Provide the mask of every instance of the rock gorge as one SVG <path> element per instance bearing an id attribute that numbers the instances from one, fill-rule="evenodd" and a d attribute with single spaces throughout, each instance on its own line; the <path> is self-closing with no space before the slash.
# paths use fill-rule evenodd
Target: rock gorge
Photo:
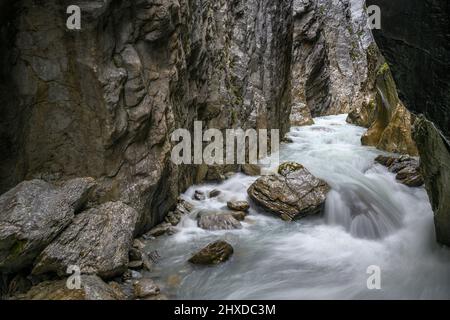
<path id="1" fill-rule="evenodd" d="M 171 133 L 179 127 L 193 131 L 194 121 L 204 121 L 204 128 L 280 129 L 281 138 L 291 127 L 314 123 L 312 117 L 349 113 L 347 122 L 368 128 L 361 142 L 385 151 L 421 157 L 421 172 L 434 210 L 438 242 L 450 245 L 450 205 L 447 198 L 450 177 L 449 116 L 449 63 L 448 6 L 442 1 L 411 1 L 415 19 L 406 21 L 397 1 L 366 0 L 382 6 L 383 28 L 373 34 L 367 26 L 364 0 L 232 0 L 192 0 L 79 1 L 82 12 L 82 30 L 73 32 L 66 29 L 66 8 L 72 1 L 0 0 L 0 274 L 0 295 L 23 294 L 33 285 L 33 289 L 17 298 L 72 298 L 60 278 L 69 264 L 82 265 L 88 287 L 73 298 L 124 298 L 105 282 L 126 273 L 132 250 L 143 249 L 133 239 L 144 234 L 150 237 L 171 232 L 171 227 L 193 209 L 179 197 L 189 186 L 206 181 L 225 180 L 228 173 L 241 171 L 258 175 L 258 170 L 239 165 L 177 166 L 170 161 Z M 288 220 L 323 208 L 328 185 L 302 167 L 291 175 L 300 175 L 316 189 L 318 194 L 306 208 L 289 207 Z M 231 214 L 199 215 L 198 222 L 203 229 L 215 230 L 218 223 L 225 229 L 238 229 L 247 214 L 246 207 Z M 261 190 L 250 190 L 250 196 L 272 208 L 286 205 L 260 198 L 262 190 L 269 194 L 274 180 L 288 198 L 292 196 L 281 174 L 260 178 Z M 398 28 L 397 19 L 418 29 L 422 15 L 426 18 L 433 36 L 427 40 L 415 36 L 414 28 Z M 234 248 L 220 243 L 202 250 L 214 253 L 212 264 L 227 260 Z M 159 296 L 159 290 L 151 283 L 148 296 Z M 210 257 L 201 256 L 194 259 L 207 264 Z M 165 220 L 158 230 L 148 231 Z M 29 229 L 19 230 L 18 225 L 27 225 Z M 135 290 L 144 291 L 137 282 Z"/>
<path id="2" fill-rule="evenodd" d="M 448 195 L 450 191 L 450 142 L 450 34 L 448 30 L 450 23 L 450 5 L 448 1 L 442 0 L 413 0 L 409 1 L 367 0 L 368 5 L 373 4 L 378 5 L 383 13 L 383 26 L 381 30 L 375 30 L 374 35 L 381 50 L 388 61 L 399 90 L 400 96 L 409 110 L 420 116 L 415 124 L 414 138 L 416 142 L 421 160 L 421 168 L 424 175 L 425 183 L 435 214 L 436 228 L 438 241 L 450 246 L 450 204 Z"/>

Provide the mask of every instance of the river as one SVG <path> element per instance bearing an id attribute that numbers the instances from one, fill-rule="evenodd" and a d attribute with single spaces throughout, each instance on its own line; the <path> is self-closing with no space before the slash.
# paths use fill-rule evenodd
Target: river
<path id="1" fill-rule="evenodd" d="M 450 251 L 438 245 L 435 240 L 433 214 L 424 188 L 410 188 L 400 184 L 395 180 L 395 176 L 382 166 L 374 163 L 374 158 L 380 154 L 387 154 L 373 148 L 360 145 L 360 138 L 366 129 L 345 123 L 346 115 L 316 118 L 313 126 L 291 128 L 289 135 L 294 142 L 282 145 L 280 151 L 280 161 L 294 161 L 302 164 L 316 176 L 327 181 L 332 188 L 327 198 L 324 216 L 305 219 L 290 223 L 252 207 L 242 229 L 230 231 L 207 231 L 197 227 L 194 213 L 183 218 L 175 235 L 161 237 L 151 242 L 149 250 L 158 250 L 161 257 L 151 275 L 171 299 L 430 299 L 450 299 Z M 207 184 L 191 187 L 183 196 L 195 204 L 197 209 L 224 208 L 229 200 L 247 200 L 247 189 L 256 178 L 239 174 L 221 183 Z M 234 246 L 234 254 L 228 262 L 212 267 L 193 266 L 187 262 L 191 255 L 209 243 L 219 239 L 224 239 Z M 381 289 L 368 290 L 367 283 L 369 266 L 380 267 Z M 195 190 L 207 191 L 218 188 L 222 193 L 216 198 L 193 202 L 192 196 Z"/>

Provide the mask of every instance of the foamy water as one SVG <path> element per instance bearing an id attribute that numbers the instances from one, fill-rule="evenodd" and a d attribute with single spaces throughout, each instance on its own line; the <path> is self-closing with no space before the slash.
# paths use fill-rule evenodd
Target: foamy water
<path id="1" fill-rule="evenodd" d="M 195 213 L 202 209 L 220 209 L 226 207 L 226 202 L 232 200 L 247 200 L 247 189 L 257 178 L 238 174 L 223 183 L 192 186 L 183 196 L 196 204 L 196 211 L 182 220 L 175 235 L 161 237 L 151 243 L 151 248 L 158 250 L 161 258 L 151 275 L 170 298 L 181 299 L 409 299 L 450 299 L 450 251 L 435 243 L 433 215 L 425 190 L 421 188 L 409 188 L 398 183 L 393 175 L 380 165 L 374 163 L 374 158 L 383 152 L 361 145 L 360 138 L 365 129 L 345 123 L 346 115 L 317 118 L 314 126 L 292 128 L 290 134 L 294 143 L 281 146 L 280 161 L 293 161 L 303 164 L 315 175 L 327 181 L 332 189 L 328 195 L 324 215 L 288 223 L 270 214 L 260 212 L 253 206 L 241 230 L 210 232 L 197 227 Z M 193 266 L 187 262 L 191 255 L 209 243 L 219 239 L 224 239 L 234 246 L 234 254 L 228 262 L 214 267 Z M 381 290 L 368 290 L 366 269 L 373 264 L 381 268 Z M 209 191 L 217 188 L 222 192 L 217 198 L 200 201 L 191 200 L 195 190 Z"/>

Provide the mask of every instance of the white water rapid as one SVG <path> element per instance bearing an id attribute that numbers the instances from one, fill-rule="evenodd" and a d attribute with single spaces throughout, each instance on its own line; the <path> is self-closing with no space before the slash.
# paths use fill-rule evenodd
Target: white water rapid
<path id="1" fill-rule="evenodd" d="M 345 123 L 346 115 L 315 118 L 316 124 L 308 127 L 293 127 L 289 135 L 295 143 L 282 145 L 280 153 L 281 162 L 288 160 L 301 163 L 315 175 L 327 181 L 333 189 L 328 193 L 324 217 L 310 218 L 288 223 L 273 215 L 260 212 L 253 206 L 241 230 L 211 232 L 198 228 L 194 215 L 184 217 L 178 228 L 179 232 L 171 236 L 164 236 L 150 242 L 150 249 L 158 251 L 161 257 L 151 275 L 169 297 L 176 299 L 409 299 L 450 299 L 450 250 L 440 247 L 435 240 L 432 211 L 425 190 L 421 188 L 409 188 L 396 182 L 395 176 L 382 166 L 374 163 L 374 157 L 383 153 L 373 148 L 361 146 L 360 139 L 365 129 Z M 256 178 L 238 174 L 224 182 L 191 187 L 184 196 L 200 208 L 225 208 L 227 200 L 247 200 L 247 189 Z M 187 262 L 191 255 L 209 243 L 219 239 L 224 239 L 234 246 L 234 254 L 228 262 L 212 267 L 193 266 Z M 372 265 L 379 266 L 381 271 L 381 290 L 371 290 L 367 289 L 367 268 Z M 222 192 L 217 198 L 200 201 L 192 201 L 194 190 L 207 190 L 218 189 Z"/>

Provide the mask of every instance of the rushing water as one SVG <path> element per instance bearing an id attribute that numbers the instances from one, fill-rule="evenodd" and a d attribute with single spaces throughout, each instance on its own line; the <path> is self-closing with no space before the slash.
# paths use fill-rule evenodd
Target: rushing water
<path id="1" fill-rule="evenodd" d="M 272 215 L 257 211 L 253 206 L 241 230 L 210 232 L 197 227 L 194 213 L 189 217 L 184 217 L 178 228 L 180 232 L 170 237 L 165 236 L 151 242 L 152 249 L 157 249 L 162 258 L 151 275 L 171 298 L 196 299 L 405 299 L 450 298 L 450 250 L 440 247 L 435 241 L 432 211 L 424 188 L 409 188 L 396 182 L 394 175 L 388 172 L 386 168 L 374 163 L 374 157 L 383 153 L 373 148 L 361 146 L 360 138 L 365 129 L 345 123 L 346 115 L 317 118 L 314 126 L 292 128 L 290 134 L 294 143 L 281 146 L 280 157 L 281 161 L 291 160 L 302 164 L 315 175 L 327 181 L 333 189 L 328 194 L 324 216 L 288 223 Z M 256 178 L 238 174 L 222 183 L 194 186 L 185 193 L 185 197 L 191 199 L 195 190 L 221 189 L 220 197 L 203 201 L 193 201 L 198 208 L 225 208 L 227 200 L 247 200 L 246 190 Z M 234 246 L 234 254 L 230 260 L 222 265 L 211 267 L 192 266 L 187 261 L 192 254 L 210 242 L 223 238 Z M 381 267 L 381 290 L 368 290 L 367 285 L 367 268 L 372 265 Z"/>

